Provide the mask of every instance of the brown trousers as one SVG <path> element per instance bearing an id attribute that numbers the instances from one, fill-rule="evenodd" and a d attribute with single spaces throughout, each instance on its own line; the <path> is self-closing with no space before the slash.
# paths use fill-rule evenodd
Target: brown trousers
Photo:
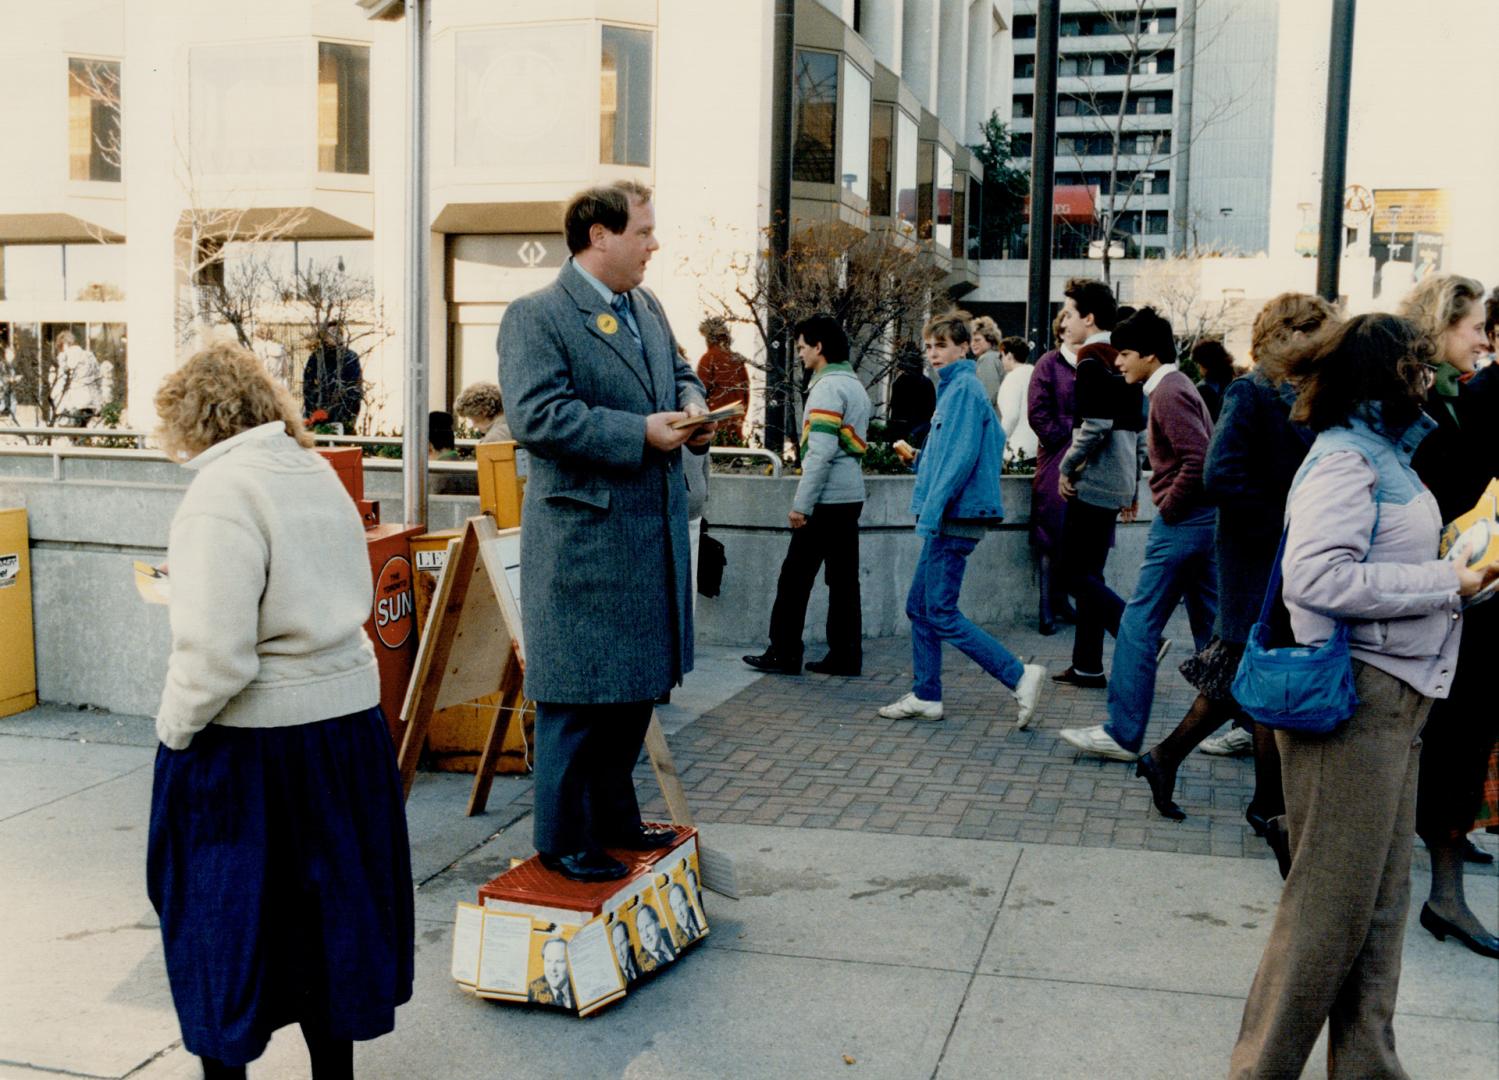
<path id="1" fill-rule="evenodd" d="M 1370 666 L 1355 661 L 1355 682 L 1361 705 L 1335 734 L 1312 737 L 1277 731 L 1293 860 L 1270 937 L 1246 1002 L 1240 1034 L 1230 1060 L 1230 1080 L 1299 1077 L 1325 1020 L 1329 1026 L 1329 1080 L 1408 1078 L 1396 1055 L 1393 1024 L 1409 895 L 1420 734 L 1432 702 L 1406 684 Z"/>

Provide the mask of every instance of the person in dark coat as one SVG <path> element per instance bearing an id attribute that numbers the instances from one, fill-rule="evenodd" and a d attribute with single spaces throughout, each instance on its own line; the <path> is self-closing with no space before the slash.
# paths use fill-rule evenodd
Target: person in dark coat
<path id="1" fill-rule="evenodd" d="M 656 243 L 650 189 L 622 181 L 581 192 L 567 207 L 564 224 L 571 257 L 552 284 L 509 305 L 499 329 L 499 376 L 512 435 L 531 454 L 521 533 L 521 598 L 526 649 L 525 694 L 537 703 L 534 841 L 543 865 L 574 880 L 597 881 L 624 877 L 627 866 L 603 852 L 605 847 L 658 848 L 674 843 L 676 832 L 642 826 L 632 776 L 655 701 L 692 669 L 693 645 L 687 500 L 680 447 L 706 454 L 713 425 L 676 429 L 671 423 L 706 412 L 702 385 L 683 357 L 655 295 L 639 287 Z"/>
<path id="2" fill-rule="evenodd" d="M 920 349 L 913 344 L 907 343 L 899 347 L 897 358 L 898 374 L 892 385 L 885 430 L 886 441 L 892 443 L 903 439 L 917 449 L 924 445 L 936 404 L 936 389 L 931 379 L 926 376 L 923 355 Z"/>
<path id="3" fill-rule="evenodd" d="M 1221 342 L 1215 339 L 1205 339 L 1194 345 L 1191 352 L 1191 359 L 1201 373 L 1201 377 L 1197 384 L 1197 389 L 1207 408 L 1212 419 L 1216 422 L 1222 409 L 1224 392 L 1235 377 L 1234 359 Z"/>
<path id="4" fill-rule="evenodd" d="M 1058 489 L 1059 463 L 1070 447 L 1075 414 L 1076 350 L 1061 340 L 1060 330 L 1054 326 L 1054 337 L 1059 347 L 1044 354 L 1036 364 L 1028 389 L 1027 416 L 1039 443 L 1031 504 L 1031 539 L 1038 552 L 1038 628 L 1043 635 L 1055 634 L 1057 615 L 1070 622 L 1076 617 L 1059 585 L 1060 575 L 1054 560 L 1060 549 L 1067 502 Z"/>
<path id="5" fill-rule="evenodd" d="M 1204 468 L 1204 491 L 1219 513 L 1215 533 L 1218 582 L 1218 608 L 1213 640 L 1181 665 L 1181 673 L 1199 693 L 1180 724 L 1142 758 L 1157 808 L 1168 817 L 1182 814 L 1172 799 L 1177 770 L 1190 752 L 1232 718 L 1243 718 L 1230 689 L 1251 630 L 1259 614 L 1279 542 L 1287 494 L 1312 441 L 1312 432 L 1288 419 L 1297 393 L 1283 377 L 1286 361 L 1323 326 L 1337 319 L 1333 307 L 1317 297 L 1287 292 L 1269 301 L 1257 317 L 1252 332 L 1255 371 L 1228 384 Z M 1270 729 L 1254 728 L 1256 783 L 1245 817 L 1257 834 L 1265 837 L 1284 867 L 1290 855 L 1280 817 L 1284 812 L 1278 752 Z"/>
<path id="6" fill-rule="evenodd" d="M 1499 609 L 1492 600 L 1467 610 L 1450 696 L 1434 703 L 1423 732 L 1417 795 L 1416 830 L 1431 855 L 1430 895 L 1420 914 L 1421 925 L 1440 939 L 1450 936 L 1481 955 L 1499 957 L 1499 937 L 1487 930 L 1466 903 L 1463 880 L 1465 860 L 1492 861 L 1468 839 L 1480 804 L 1489 757 L 1499 733 L 1499 709 L 1493 707 L 1485 670 L 1499 652 Z M 1492 366 L 1475 375 L 1477 361 L 1488 351 L 1482 285 L 1474 279 L 1448 273 L 1429 275 L 1401 302 L 1399 313 L 1417 324 L 1434 343 L 1438 361 L 1425 408 L 1438 427 L 1420 446 L 1411 464 L 1436 498 L 1445 522 L 1472 510 L 1499 469 L 1499 380 Z"/>
<path id="7" fill-rule="evenodd" d="M 320 410 L 326 415 L 328 424 L 341 424 L 345 433 L 351 432 L 359 414 L 363 400 L 364 387 L 360 359 L 355 351 L 340 343 L 332 331 L 324 331 L 320 336 L 318 345 L 311 353 L 303 373 L 303 418 L 309 419 Z"/>

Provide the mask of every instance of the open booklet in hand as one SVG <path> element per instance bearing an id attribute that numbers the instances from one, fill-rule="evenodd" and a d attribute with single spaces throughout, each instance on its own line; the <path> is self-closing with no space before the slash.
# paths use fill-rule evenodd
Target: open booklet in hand
<path id="1" fill-rule="evenodd" d="M 1441 536 L 1439 555 L 1451 561 L 1463 559 L 1470 569 L 1480 569 L 1499 562 L 1499 478 L 1491 481 L 1474 508 L 1446 525 Z M 1499 589 L 1498 581 L 1464 600 L 1465 607 L 1490 599 Z"/>
<path id="2" fill-rule="evenodd" d="M 721 408 L 702 414 L 684 417 L 671 422 L 669 426 L 676 430 L 683 430 L 739 417 L 744 415 L 746 406 L 741 402 L 736 402 Z"/>

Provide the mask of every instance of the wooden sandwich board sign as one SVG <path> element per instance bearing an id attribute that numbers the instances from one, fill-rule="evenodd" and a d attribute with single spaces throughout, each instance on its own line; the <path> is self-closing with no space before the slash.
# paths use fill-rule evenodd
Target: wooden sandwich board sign
<path id="1" fill-rule="evenodd" d="M 488 515 L 469 518 L 461 534 L 452 541 L 422 635 L 411 680 L 401 714 L 405 732 L 398 757 L 404 791 L 408 798 L 433 710 L 498 692 L 501 701 L 492 720 L 477 767 L 467 811 L 469 817 L 484 812 L 492 783 L 494 766 L 508 739 L 521 738 L 530 749 L 523 722 L 533 707 L 523 696 L 525 647 L 520 610 L 519 567 L 520 528 L 499 530 Z M 683 787 L 658 718 L 653 711 L 645 739 L 645 747 L 674 825 L 694 825 Z M 731 857 L 699 847 L 704 886 L 729 897 L 739 896 Z"/>
<path id="2" fill-rule="evenodd" d="M 461 534 L 452 541 L 419 645 L 414 669 L 401 712 L 404 731 L 399 757 L 403 786 L 408 796 L 434 711 L 498 693 L 499 698 L 478 764 L 468 809 L 469 816 L 481 813 L 487 804 L 494 766 L 507 742 L 520 742 L 529 757 L 526 721 L 529 707 L 522 694 L 524 657 L 518 606 L 510 573 L 518 569 L 519 529 L 498 530 L 491 519 L 483 515 L 468 520 Z"/>

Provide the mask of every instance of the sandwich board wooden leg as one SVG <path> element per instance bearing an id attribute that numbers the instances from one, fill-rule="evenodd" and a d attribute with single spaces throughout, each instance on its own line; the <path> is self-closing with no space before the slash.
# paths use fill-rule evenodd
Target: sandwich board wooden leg
<path id="1" fill-rule="evenodd" d="M 429 628 L 436 632 L 424 636 L 420 644 L 415 668 L 402 711 L 405 732 L 398 758 L 404 795 L 409 797 L 421 751 L 425 742 L 442 683 L 441 674 L 447 665 L 477 556 L 478 544 L 472 541 L 470 529 L 450 546 L 450 552 L 429 617 Z"/>
<path id="2" fill-rule="evenodd" d="M 659 786 L 674 824 L 690 826 L 694 824 L 683 786 L 676 769 L 674 761 L 658 718 L 653 710 L 647 730 L 644 743 Z"/>
<path id="3" fill-rule="evenodd" d="M 653 711 L 644 742 L 656 778 L 674 824 L 690 826 L 694 824 L 684 788 L 658 718 Z M 703 886 L 719 894 L 737 899 L 740 895 L 734 858 L 718 848 L 706 846 L 700 832 L 698 839 L 700 866 Z"/>
<path id="4" fill-rule="evenodd" d="M 524 723 L 519 711 L 524 707 L 522 668 L 513 648 L 506 661 L 499 692 L 500 700 L 477 765 L 474 782 L 466 813 L 471 817 L 484 812 L 492 785 L 494 768 L 499 758 L 506 733 L 511 723 Z"/>

